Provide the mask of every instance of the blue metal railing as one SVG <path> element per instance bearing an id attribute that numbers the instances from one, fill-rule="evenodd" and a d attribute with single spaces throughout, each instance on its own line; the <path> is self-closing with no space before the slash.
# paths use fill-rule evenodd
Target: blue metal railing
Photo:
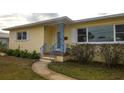
<path id="1" fill-rule="evenodd" d="M 47 44 L 42 45 L 40 49 L 41 57 L 45 56 L 44 55 L 44 53 L 49 53 L 51 57 L 55 57 L 55 52 L 58 51 L 56 42 L 55 44 L 54 44 L 51 46 L 50 46 Z M 66 51 L 66 47 L 67 47 L 65 43 L 64 45 L 64 54 Z M 59 51 L 61 52 L 61 48 Z"/>
<path id="2" fill-rule="evenodd" d="M 45 52 L 47 51 L 47 48 L 48 46 L 49 45 L 45 44 L 41 46 L 40 51 L 41 57 L 43 57 Z"/>

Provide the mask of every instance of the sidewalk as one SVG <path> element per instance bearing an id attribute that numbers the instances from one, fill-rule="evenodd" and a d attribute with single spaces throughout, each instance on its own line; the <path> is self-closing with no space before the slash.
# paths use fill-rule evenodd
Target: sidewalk
<path id="1" fill-rule="evenodd" d="M 51 80 L 77 80 L 73 78 L 67 76 L 53 71 L 49 69 L 48 69 L 47 65 L 48 67 L 49 62 L 39 62 L 41 61 L 34 63 L 32 66 L 32 70 L 36 73 L 45 78 Z"/>

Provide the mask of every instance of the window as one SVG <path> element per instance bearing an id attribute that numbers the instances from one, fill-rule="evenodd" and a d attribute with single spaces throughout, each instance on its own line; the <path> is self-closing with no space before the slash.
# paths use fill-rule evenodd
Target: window
<path id="1" fill-rule="evenodd" d="M 27 32 L 17 32 L 17 40 L 27 40 Z"/>
<path id="2" fill-rule="evenodd" d="M 124 24 L 122 25 L 117 25 L 115 26 L 116 32 L 116 41 L 124 41 Z"/>
<path id="3" fill-rule="evenodd" d="M 23 40 L 26 40 L 27 38 L 27 32 L 23 32 L 23 36 L 22 34 L 23 38 Z"/>
<path id="4" fill-rule="evenodd" d="M 21 32 L 18 32 L 17 35 L 17 40 L 21 40 Z"/>
<path id="5" fill-rule="evenodd" d="M 86 42 L 86 28 L 81 28 L 83 29 L 78 29 L 78 37 L 77 38 L 78 42 Z"/>
<path id="6" fill-rule="evenodd" d="M 89 27 L 88 30 L 88 41 L 91 42 L 105 42 L 114 41 L 113 28 L 113 26 L 111 25 L 107 25 L 109 26 L 103 26 Z"/>

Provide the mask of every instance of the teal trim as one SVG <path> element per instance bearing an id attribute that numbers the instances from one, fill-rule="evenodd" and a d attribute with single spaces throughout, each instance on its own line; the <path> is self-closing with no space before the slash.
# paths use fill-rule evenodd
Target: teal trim
<path id="1" fill-rule="evenodd" d="M 60 36 L 59 34 L 60 38 L 59 37 L 60 41 L 59 39 L 60 42 L 60 46 L 61 52 L 65 53 L 64 52 L 64 24 L 62 23 L 59 24 L 59 28 Z"/>
<path id="2" fill-rule="evenodd" d="M 60 37 L 60 32 L 58 30 L 57 35 L 57 48 L 60 49 L 61 48 Z"/>

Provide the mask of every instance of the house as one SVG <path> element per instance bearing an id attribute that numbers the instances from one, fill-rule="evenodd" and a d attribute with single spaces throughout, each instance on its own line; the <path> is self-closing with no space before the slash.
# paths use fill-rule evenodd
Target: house
<path id="1" fill-rule="evenodd" d="M 7 48 L 8 47 L 9 41 L 9 34 L 7 33 L 0 32 L 0 43 L 1 41 L 3 45 L 4 44 Z"/>
<path id="2" fill-rule="evenodd" d="M 15 49 L 19 48 L 23 50 L 26 49 L 30 51 L 36 50 L 36 51 L 41 53 L 42 55 L 46 53 L 48 53 L 52 54 L 54 50 L 55 51 L 59 53 L 57 54 L 63 54 L 65 53 L 67 48 L 74 44 L 87 44 L 87 43 L 91 44 L 95 44 L 114 43 L 124 43 L 124 14 L 114 14 L 116 15 L 111 15 L 93 18 L 84 19 L 80 20 L 72 20 L 66 16 L 52 19 L 38 22 L 34 23 L 17 26 L 3 29 L 9 31 L 10 31 L 9 39 L 9 48 L 11 49 Z"/>

